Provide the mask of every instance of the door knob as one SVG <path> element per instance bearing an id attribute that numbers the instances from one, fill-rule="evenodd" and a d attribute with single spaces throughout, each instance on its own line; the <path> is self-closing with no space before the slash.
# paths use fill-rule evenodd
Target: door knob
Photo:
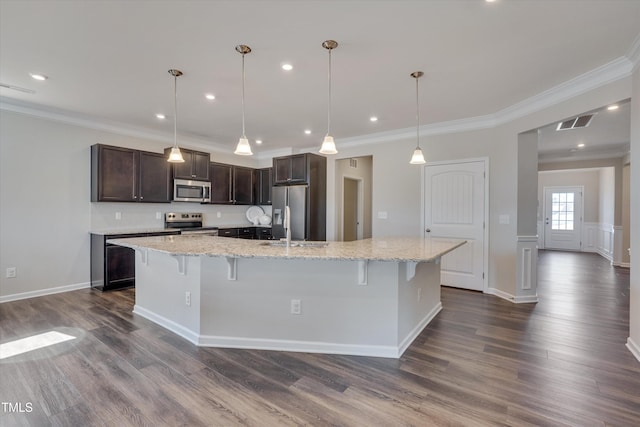
<path id="1" fill-rule="evenodd" d="M 432 232 L 431 231 L 430 228 L 427 228 L 426 231 L 428 233 Z"/>

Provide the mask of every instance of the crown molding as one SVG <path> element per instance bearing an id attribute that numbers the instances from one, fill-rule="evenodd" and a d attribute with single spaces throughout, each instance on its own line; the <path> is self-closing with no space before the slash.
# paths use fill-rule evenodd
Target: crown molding
<path id="1" fill-rule="evenodd" d="M 59 109 L 52 108 L 0 96 L 0 110 L 34 116 L 40 118 L 95 130 L 165 143 L 173 146 L 174 138 L 173 133 L 158 131 L 147 128 L 133 126 L 119 122 L 105 120 L 91 116 Z M 222 152 L 228 152 L 228 147 L 205 139 L 187 135 L 180 135 L 181 145 L 193 149 L 212 150 Z"/>
<path id="2" fill-rule="evenodd" d="M 588 92 L 597 88 L 630 76 L 634 70 L 633 59 L 637 63 L 640 58 L 640 36 L 630 51 L 630 57 L 622 56 L 608 63 L 515 104 L 493 114 L 420 126 L 420 132 L 421 136 L 445 134 L 485 129 L 508 123 Z M 416 128 L 405 128 L 397 130 L 341 139 L 340 143 L 351 147 L 355 146 L 380 143 L 415 138 Z"/>
<path id="3" fill-rule="evenodd" d="M 632 44 L 629 50 L 626 55 L 632 64 L 632 70 L 635 71 L 640 65 L 640 32 Z"/>
<path id="4" fill-rule="evenodd" d="M 550 107 L 572 98 L 586 93 L 590 91 L 616 81 L 631 76 L 633 67 L 631 61 L 626 57 L 619 57 L 619 58 L 558 85 L 506 108 L 500 111 L 495 114 L 497 125 L 503 124 Z"/>
<path id="5" fill-rule="evenodd" d="M 640 34 L 626 55 L 576 77 L 492 114 L 443 122 L 420 126 L 420 136 L 429 136 L 487 129 L 513 121 L 588 92 L 602 86 L 630 76 L 640 62 Z M 18 101 L 0 96 L 0 109 L 34 116 L 103 131 L 117 133 L 140 138 L 156 140 L 168 143 L 173 143 L 173 135 L 144 128 L 113 122 L 109 122 L 84 115 L 60 110 L 51 109 L 41 106 Z M 351 147 L 389 142 L 414 138 L 416 133 L 416 128 L 404 128 L 390 131 L 363 135 L 338 140 L 341 145 Z M 228 146 L 184 134 L 180 139 L 186 146 L 209 151 L 228 152 Z M 294 150 L 272 150 L 255 155 L 257 159 L 261 159 Z"/>

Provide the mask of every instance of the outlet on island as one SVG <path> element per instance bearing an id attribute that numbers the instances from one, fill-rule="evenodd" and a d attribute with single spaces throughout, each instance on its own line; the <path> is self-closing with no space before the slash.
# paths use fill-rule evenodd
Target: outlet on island
<path id="1" fill-rule="evenodd" d="M 292 299 L 291 302 L 291 314 L 298 315 L 302 314 L 301 313 L 301 300 L 296 299 Z"/>

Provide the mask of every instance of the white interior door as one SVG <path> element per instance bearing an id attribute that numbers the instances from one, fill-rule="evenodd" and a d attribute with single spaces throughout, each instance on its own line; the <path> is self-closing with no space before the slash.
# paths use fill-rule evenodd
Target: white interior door
<path id="1" fill-rule="evenodd" d="M 425 167 L 425 235 L 434 238 L 458 238 L 468 240 L 465 245 L 442 257 L 441 270 L 441 281 L 442 285 L 474 290 L 484 291 L 485 239 L 485 161 L 470 161 L 466 162 L 431 165 Z"/>
<path id="2" fill-rule="evenodd" d="M 544 187 L 544 208 L 545 212 L 544 225 L 544 245 L 546 249 L 574 250 L 577 251 L 581 250 L 582 226 L 582 211 L 583 207 L 582 202 L 582 187 Z"/>

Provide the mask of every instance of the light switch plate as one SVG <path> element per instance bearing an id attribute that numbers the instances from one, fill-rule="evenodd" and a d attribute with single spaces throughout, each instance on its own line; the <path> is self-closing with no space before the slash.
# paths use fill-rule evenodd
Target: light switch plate
<path id="1" fill-rule="evenodd" d="M 378 219 L 386 219 L 388 218 L 388 214 L 387 211 L 378 211 Z"/>

